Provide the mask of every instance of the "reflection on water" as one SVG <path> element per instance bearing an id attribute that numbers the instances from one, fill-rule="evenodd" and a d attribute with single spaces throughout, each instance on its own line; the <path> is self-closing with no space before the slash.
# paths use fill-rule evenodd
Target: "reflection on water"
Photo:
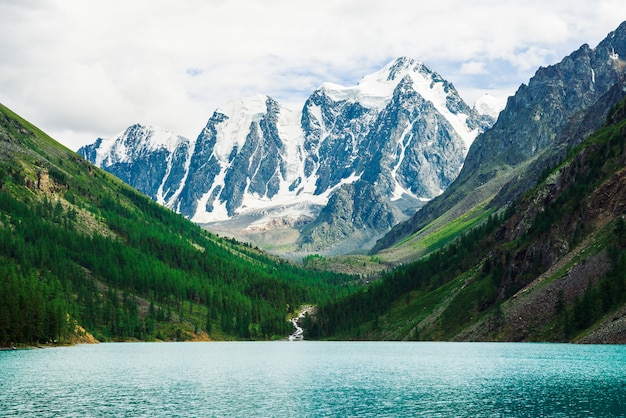
<path id="1" fill-rule="evenodd" d="M 560 344 L 453 343 L 328 342 L 160 343 L 128 343 L 0 352 L 0 415 L 39 416 L 419 416 L 622 416 L 626 413 L 626 346 L 564 345 Z"/>

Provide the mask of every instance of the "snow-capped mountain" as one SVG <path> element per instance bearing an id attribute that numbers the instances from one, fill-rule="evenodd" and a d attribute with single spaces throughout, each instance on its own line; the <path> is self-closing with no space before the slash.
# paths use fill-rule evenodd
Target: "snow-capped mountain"
<path id="1" fill-rule="evenodd" d="M 249 233 L 296 226 L 300 233 L 289 248 L 310 251 L 354 251 L 383 234 L 394 224 L 408 217 L 425 202 L 442 193 L 458 174 L 471 143 L 478 134 L 493 124 L 494 118 L 468 106 L 449 82 L 420 62 L 407 58 L 398 58 L 374 74 L 363 77 L 355 87 L 324 83 L 310 96 L 300 111 L 288 110 L 270 97 L 261 95 L 229 102 L 215 111 L 194 143 L 171 134 L 169 142 L 162 138 L 167 135 L 146 134 L 143 129 L 154 132 L 154 128 L 132 127 L 117 139 L 110 141 L 100 140 L 78 151 L 91 161 L 113 173 L 150 196 L 194 221 L 241 233 Z"/>
<path id="2" fill-rule="evenodd" d="M 489 204 L 493 208 L 499 208 L 512 202 L 535 185 L 547 170 L 551 170 L 565 158 L 567 152 L 604 123 L 611 107 L 621 100 L 624 78 L 626 74 L 626 63 L 621 57 L 626 56 L 626 21 L 593 48 L 584 44 L 556 64 L 539 68 L 527 84 L 522 84 L 514 95 L 508 98 L 506 107 L 499 115 L 493 127 L 477 137 L 467 155 L 461 173 L 440 198 L 430 202 L 407 222 L 397 226 L 374 247 L 373 252 L 392 246 L 442 216 L 449 221 L 462 213 L 458 208 L 473 208 L 477 203 L 476 196 L 483 196 L 479 201 L 484 204 L 486 198 L 493 198 Z"/>
<path id="3" fill-rule="evenodd" d="M 144 126 L 135 123 L 113 139 L 98 138 L 95 143 L 81 148 L 78 152 L 91 162 L 111 173 L 163 205 L 170 207 L 179 195 L 188 175 L 192 148 L 191 141 L 168 130 L 154 126 Z"/>

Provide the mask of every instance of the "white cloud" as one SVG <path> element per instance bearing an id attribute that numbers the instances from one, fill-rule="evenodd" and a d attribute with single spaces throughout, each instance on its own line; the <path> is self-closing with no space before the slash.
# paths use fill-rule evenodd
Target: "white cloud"
<path id="1" fill-rule="evenodd" d="M 0 0 L 0 57 L 0 100 L 71 148 L 95 141 L 96 136 L 112 136 L 135 122 L 157 124 L 192 138 L 198 134 L 215 108 L 229 100 L 258 93 L 268 94 L 287 104 L 298 105 L 323 81 L 352 84 L 397 56 L 409 56 L 422 60 L 454 84 L 469 103 L 486 92 L 514 92 L 518 85 L 528 80 L 538 66 L 555 63 L 585 42 L 594 46 L 626 16 L 624 0 L 585 1 L 501 0 L 417 2 L 394 0 L 361 0 L 301 2 L 290 0 L 236 0 L 232 1 L 176 0 L 10 0 Z"/>
<path id="2" fill-rule="evenodd" d="M 470 61 L 462 64 L 460 69 L 460 73 L 464 74 L 473 75 L 483 74 L 487 74 L 486 64 L 484 62 Z"/>

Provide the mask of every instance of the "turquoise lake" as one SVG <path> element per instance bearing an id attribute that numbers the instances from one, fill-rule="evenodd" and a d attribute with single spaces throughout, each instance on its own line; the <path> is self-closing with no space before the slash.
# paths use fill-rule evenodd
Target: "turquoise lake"
<path id="1" fill-rule="evenodd" d="M 0 352 L 0 416 L 71 417 L 99 416 L 126 417 L 182 416 L 187 417 L 368 417 L 400 417 L 404 416 L 453 417 L 626 416 L 626 346 L 510 343 L 342 342 L 269 342 L 167 343 L 118 343 Z"/>

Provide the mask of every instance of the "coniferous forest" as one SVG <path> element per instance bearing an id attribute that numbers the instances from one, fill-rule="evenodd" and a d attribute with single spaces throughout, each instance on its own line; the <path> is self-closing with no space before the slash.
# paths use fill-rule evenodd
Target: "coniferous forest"
<path id="1" fill-rule="evenodd" d="M 123 340 L 246 339 L 268 339 L 287 336 L 293 328 L 286 318 L 304 303 L 316 303 L 348 291 L 351 278 L 345 275 L 307 271 L 290 263 L 267 256 L 256 248 L 212 235 L 184 218 L 162 207 L 60 145 L 4 107 L 0 109 L 0 345 L 45 343 L 49 342 L 72 343 L 88 332 L 100 341 Z"/>

